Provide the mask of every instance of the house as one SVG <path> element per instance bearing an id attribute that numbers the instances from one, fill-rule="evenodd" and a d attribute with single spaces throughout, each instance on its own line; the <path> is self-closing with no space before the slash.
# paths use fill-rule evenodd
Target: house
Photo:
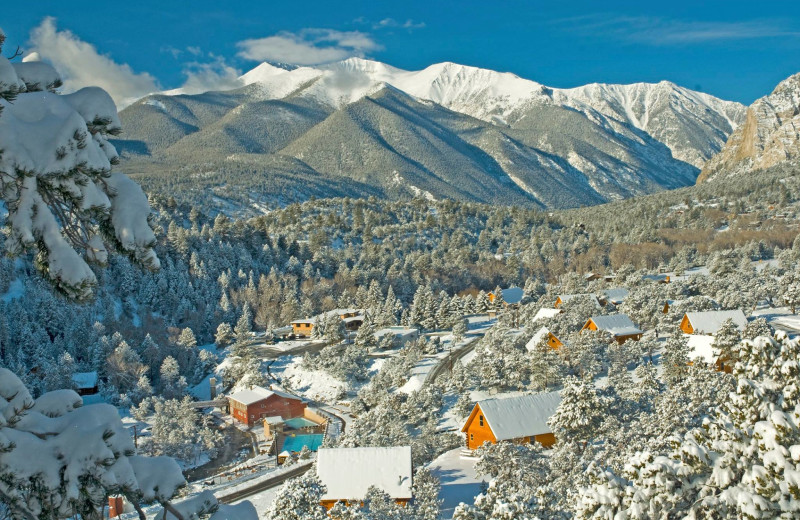
<path id="1" fill-rule="evenodd" d="M 546 327 L 541 327 L 526 345 L 525 347 L 529 352 L 533 351 L 538 344 L 544 339 L 549 347 L 556 350 L 564 344 Z"/>
<path id="2" fill-rule="evenodd" d="M 502 289 L 501 292 L 502 299 L 505 305 L 510 306 L 518 306 L 524 297 L 524 289 L 517 287 L 511 287 L 506 289 Z M 494 303 L 496 296 L 492 291 L 488 295 L 490 302 Z"/>
<path id="3" fill-rule="evenodd" d="M 689 356 L 692 360 L 700 359 L 706 363 L 715 367 L 717 371 L 723 371 L 727 373 L 732 373 L 732 366 L 725 363 L 726 358 L 717 355 L 713 346 L 714 341 L 714 337 L 709 335 L 698 335 L 689 335 L 687 339 L 687 344 L 691 352 Z"/>
<path id="4" fill-rule="evenodd" d="M 323 321 L 331 316 L 337 316 L 345 322 L 345 326 L 347 330 L 352 331 L 358 330 L 363 323 L 363 312 L 358 309 L 335 309 L 310 318 L 295 320 L 290 323 L 294 335 L 298 337 L 309 337 L 314 327 L 317 323 Z"/>
<path id="5" fill-rule="evenodd" d="M 670 283 L 670 276 L 666 274 L 650 274 L 642 276 L 642 280 L 646 281 L 650 281 L 660 283 Z"/>
<path id="6" fill-rule="evenodd" d="M 591 300 L 598 308 L 602 307 L 596 296 L 592 294 L 586 293 L 580 294 L 563 294 L 557 295 L 557 298 L 554 304 L 554 308 L 558 309 L 562 304 L 573 299 L 580 298 L 587 298 Z"/>
<path id="7" fill-rule="evenodd" d="M 621 344 L 630 339 L 638 340 L 642 338 L 643 331 L 637 327 L 627 315 L 623 314 L 616 315 L 594 316 L 589 319 L 581 330 L 605 331 L 611 334 L 617 342 Z"/>
<path id="8" fill-rule="evenodd" d="M 98 373 L 95 370 L 90 372 L 80 372 L 72 374 L 72 382 L 79 396 L 83 396 L 96 395 L 99 391 L 98 385 L 99 381 Z"/>
<path id="9" fill-rule="evenodd" d="M 476 404 L 461 430 L 467 436 L 466 441 L 467 447 L 472 450 L 476 449 L 486 442 L 496 443 L 502 441 L 521 443 L 539 442 L 546 447 L 552 446 L 556 441 L 548 422 L 561 402 L 560 394 L 556 392 L 549 393 L 531 394 L 513 397 L 489 399 L 480 401 Z"/>
<path id="10" fill-rule="evenodd" d="M 555 308 L 541 308 L 534 317 L 532 321 L 535 322 L 542 319 L 548 319 L 554 317 L 559 314 L 562 310 Z"/>
<path id="11" fill-rule="evenodd" d="M 629 294 L 629 290 L 625 288 L 611 288 L 603 291 L 602 296 L 601 303 L 611 304 L 616 307 L 620 305 L 627 298 Z"/>
<path id="12" fill-rule="evenodd" d="M 419 338 L 419 329 L 401 326 L 393 326 L 380 329 L 375 332 L 375 337 L 379 342 L 387 337 L 391 337 L 393 347 L 400 347 Z"/>
<path id="13" fill-rule="evenodd" d="M 584 275 L 584 280 L 588 282 L 598 280 L 604 277 L 603 276 L 603 275 L 593 272 L 589 272 Z"/>
<path id="14" fill-rule="evenodd" d="M 370 487 L 374 486 L 384 491 L 399 504 L 407 504 L 412 498 L 412 473 L 411 450 L 409 446 L 394 447 L 321 448 L 317 451 L 317 476 L 327 490 L 321 498 L 321 505 L 330 510 L 339 501 L 349 504 L 363 502 Z"/>
<path id="15" fill-rule="evenodd" d="M 664 314 L 668 314 L 671 307 L 675 304 L 675 300 L 666 300 L 663 307 L 662 308 L 662 313 Z"/>
<path id="16" fill-rule="evenodd" d="M 257 386 L 250 389 L 242 390 L 228 396 L 231 416 L 240 423 L 252 426 L 257 422 L 269 417 L 280 416 L 286 418 L 302 417 L 306 408 L 306 403 L 296 396 L 276 390 L 272 390 Z"/>
<path id="17" fill-rule="evenodd" d="M 731 319 L 739 330 L 744 330 L 747 320 L 742 310 L 737 309 L 735 310 L 705 311 L 703 312 L 689 312 L 685 313 L 680 325 L 680 329 L 687 334 L 700 334 L 711 335 L 715 334 L 726 320 Z"/>

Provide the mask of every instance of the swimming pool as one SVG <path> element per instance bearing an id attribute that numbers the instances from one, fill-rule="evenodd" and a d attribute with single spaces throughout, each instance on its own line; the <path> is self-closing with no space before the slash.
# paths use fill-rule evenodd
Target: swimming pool
<path id="1" fill-rule="evenodd" d="M 294 429 L 300 429 L 304 427 L 314 427 L 319 425 L 312 421 L 302 417 L 298 417 L 285 420 L 284 424 L 289 428 Z"/>
<path id="2" fill-rule="evenodd" d="M 281 451 L 296 452 L 300 452 L 304 446 L 308 446 L 309 450 L 316 452 L 322 443 L 324 436 L 323 434 L 302 434 L 304 435 L 289 436 L 284 439 L 283 447 Z"/>

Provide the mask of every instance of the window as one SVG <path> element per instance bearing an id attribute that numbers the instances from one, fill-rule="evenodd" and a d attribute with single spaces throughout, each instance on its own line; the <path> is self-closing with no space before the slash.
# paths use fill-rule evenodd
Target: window
<path id="1" fill-rule="evenodd" d="M 481 414 L 479 417 L 479 423 L 481 427 L 484 426 L 484 418 Z"/>
<path id="2" fill-rule="evenodd" d="M 474 434 L 470 434 L 470 441 L 473 441 L 474 439 Z"/>

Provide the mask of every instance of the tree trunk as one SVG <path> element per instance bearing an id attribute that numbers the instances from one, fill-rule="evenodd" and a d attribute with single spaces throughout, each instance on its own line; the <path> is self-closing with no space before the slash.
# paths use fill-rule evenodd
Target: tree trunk
<path id="1" fill-rule="evenodd" d="M 163 501 L 165 502 L 160 502 L 166 511 L 174 516 L 178 520 L 185 520 L 182 514 L 173 507 L 168 501 Z M 167 516 L 165 513 L 165 520 L 166 520 Z"/>

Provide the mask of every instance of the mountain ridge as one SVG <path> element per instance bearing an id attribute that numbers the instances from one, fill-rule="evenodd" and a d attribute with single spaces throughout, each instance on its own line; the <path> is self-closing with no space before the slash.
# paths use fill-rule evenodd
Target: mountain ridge
<path id="1" fill-rule="evenodd" d="M 242 87 L 228 91 L 188 95 L 175 92 L 150 96 L 121 111 L 126 137 L 116 143 L 123 154 L 125 172 L 147 171 L 146 179 L 154 179 L 156 165 L 177 176 L 223 163 L 233 171 L 239 155 L 284 156 L 302 161 L 320 178 L 341 178 L 361 182 L 387 197 L 413 196 L 423 192 L 435 198 L 448 197 L 485 202 L 511 201 L 548 208 L 571 207 L 602 202 L 693 184 L 702 164 L 719 150 L 744 116 L 744 106 L 666 82 L 623 85 L 592 84 L 570 89 L 555 89 L 511 74 L 446 62 L 409 72 L 379 62 L 354 58 L 318 67 L 283 68 L 263 63 L 241 76 Z M 240 174 L 227 185 L 206 186 L 218 191 L 250 183 Z M 269 178 L 270 168 L 254 168 L 248 161 L 249 172 Z M 266 182 L 265 193 L 243 193 L 239 196 L 272 199 Z M 296 194 L 302 199 L 302 184 Z"/>

